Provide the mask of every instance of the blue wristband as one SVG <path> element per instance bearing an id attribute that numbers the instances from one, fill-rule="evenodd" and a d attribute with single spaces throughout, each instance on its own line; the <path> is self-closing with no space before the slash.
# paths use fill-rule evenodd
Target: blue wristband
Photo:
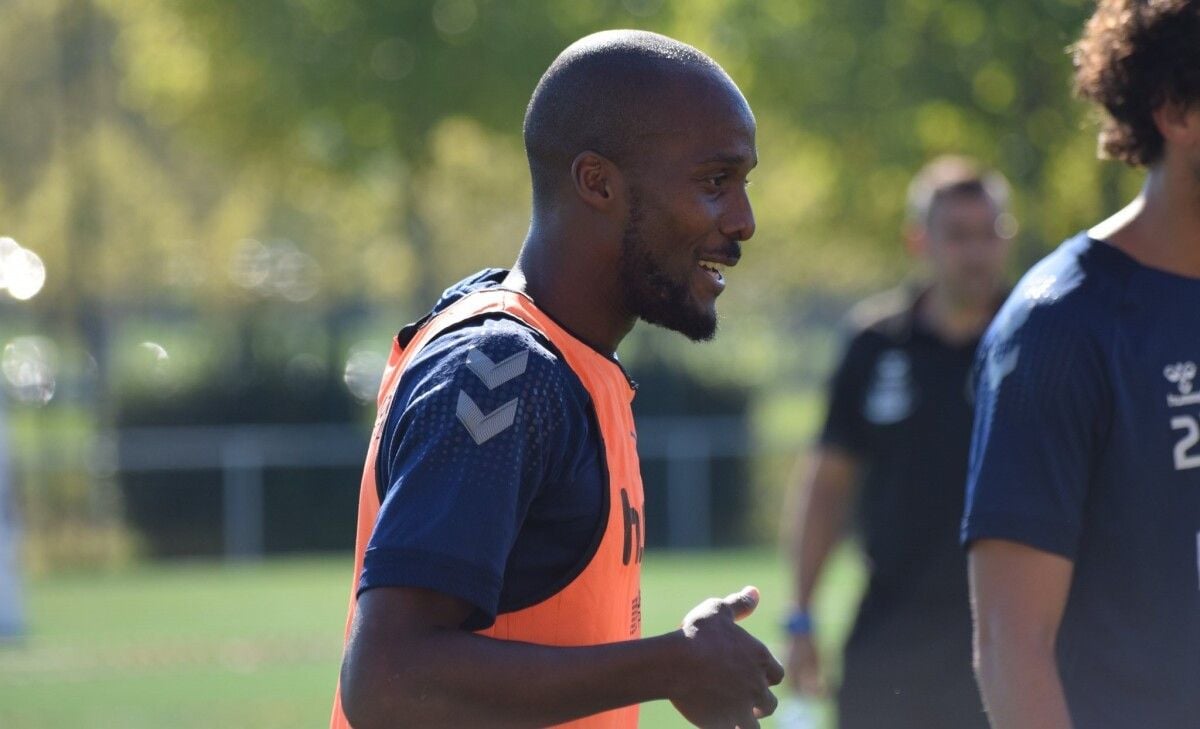
<path id="1" fill-rule="evenodd" d="M 784 624 L 784 628 L 789 636 L 799 636 L 808 635 L 813 632 L 813 622 L 811 614 L 805 610 L 795 610 L 789 615 Z"/>

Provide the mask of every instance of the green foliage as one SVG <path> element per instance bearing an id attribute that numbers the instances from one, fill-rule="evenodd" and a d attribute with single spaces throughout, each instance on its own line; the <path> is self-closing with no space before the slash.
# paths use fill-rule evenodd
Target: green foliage
<path id="1" fill-rule="evenodd" d="M 4 68 L 0 88 L 25 100 L 0 112 L 8 143 L 0 145 L 5 229 L 46 255 L 52 272 L 84 270 L 52 277 L 47 293 L 71 301 L 75 283 L 106 299 L 164 296 L 216 310 L 239 309 L 248 299 L 226 276 L 243 238 L 292 240 L 321 267 L 319 306 L 357 293 L 416 312 L 444 285 L 471 268 L 510 261 L 523 233 L 529 195 L 519 137 L 523 107 L 540 73 L 562 47 L 587 32 L 608 27 L 643 27 L 672 34 L 711 52 L 741 84 L 759 115 L 761 167 L 753 177 L 760 232 L 734 282 L 755 281 L 727 298 L 729 313 L 756 312 L 775 330 L 812 291 L 856 293 L 896 277 L 904 264 L 897 238 L 907 178 L 929 156 L 949 150 L 977 155 L 1013 178 L 1022 230 L 1023 262 L 1115 205 L 1137 177 L 1096 164 L 1081 105 L 1070 100 L 1068 46 L 1090 7 L 1081 0 L 921 0 L 633 2 L 565 3 L 474 0 L 269 0 L 251 3 L 204 0 L 71 0 L 57 9 L 25 0 L 8 11 Z M 70 52 L 54 44 L 73 39 L 88 41 Z M 64 119 L 61 125 L 37 126 L 37 116 Z"/>
<path id="2" fill-rule="evenodd" d="M 4 314 L 59 343 L 65 371 L 91 372 L 86 382 L 62 387 L 54 403 L 85 409 L 100 428 L 112 423 L 116 398 L 139 389 L 167 393 L 265 362 L 285 367 L 297 357 L 336 378 L 360 335 L 370 333 L 377 356 L 398 326 L 421 315 L 444 287 L 474 269 L 511 263 L 528 223 L 529 190 L 520 137 L 523 108 L 542 71 L 562 48 L 587 32 L 632 26 L 671 34 L 714 55 L 740 84 L 758 115 L 760 167 L 752 176 L 758 231 L 721 302 L 722 332 L 717 342 L 699 347 L 641 326 L 622 348 L 627 362 L 681 361 L 702 381 L 753 388 L 759 398 L 816 387 L 831 356 L 834 323 L 852 298 L 900 278 L 908 265 L 899 243 L 907 179 L 932 155 L 949 151 L 975 155 L 1010 176 L 1021 229 L 1014 275 L 1056 243 L 1136 193 L 1140 174 L 1097 162 L 1088 111 L 1070 98 L 1069 47 L 1092 4 L 1079 0 L 604 0 L 597 2 L 468 0 L 9 0 L 0 11 L 0 230 L 43 257 L 48 273 L 45 290 L 30 303 L 5 302 Z M 769 441 L 796 443 L 798 419 L 768 405 L 758 428 Z M 146 376 L 146 340 L 163 345 L 172 359 L 167 377 Z M 315 343 L 296 329 L 324 332 Z"/>
<path id="3" fill-rule="evenodd" d="M 415 311 L 455 276 L 483 265 L 508 263 L 523 234 L 529 196 L 519 137 L 523 107 L 541 71 L 563 46 L 586 32 L 608 27 L 643 27 L 675 35 L 712 53 L 742 85 L 759 115 L 761 168 L 754 176 L 759 235 L 736 278 L 754 280 L 753 290 L 727 298 L 729 313 L 756 312 L 774 330 L 811 291 L 858 292 L 895 277 L 905 264 L 897 242 L 907 178 L 927 157 L 947 150 L 975 154 L 1014 180 L 1026 260 L 1113 206 L 1137 178 L 1097 164 L 1081 106 L 1070 100 L 1068 45 L 1091 6 L 1081 0 L 919 0 L 634 2 L 566 3 L 475 0 L 269 0 L 251 3 L 204 0 L 66 0 L 58 6 L 24 0 L 8 10 L 0 89 L 25 101 L 0 111 L 2 180 L 5 229 L 45 255 L 53 272 L 47 297 L 68 303 L 85 292 L 108 300 L 165 297 L 216 310 L 239 309 L 248 299 L 227 277 L 242 239 L 288 238 L 314 258 L 322 275 L 316 306 L 357 294 Z M 61 125 L 37 125 L 37 118 L 59 118 Z"/>

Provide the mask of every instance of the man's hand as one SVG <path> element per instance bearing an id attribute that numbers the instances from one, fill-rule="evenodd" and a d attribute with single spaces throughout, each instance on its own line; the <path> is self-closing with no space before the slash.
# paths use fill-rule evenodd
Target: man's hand
<path id="1" fill-rule="evenodd" d="M 340 690 L 343 710 L 355 727 L 435 726 L 528 728 L 555 725 L 612 709 L 664 698 L 672 700 L 681 713 L 696 725 L 725 729 L 758 729 L 757 718 L 771 714 L 778 703 L 767 688 L 782 681 L 783 669 L 761 643 L 733 623 L 752 612 L 758 602 L 758 591 L 751 587 L 722 600 L 712 599 L 691 610 L 680 630 L 648 638 L 574 647 L 551 646 L 483 637 L 459 628 L 473 607 L 459 598 L 419 588 L 378 587 L 360 594 L 341 675 Z"/>
<path id="2" fill-rule="evenodd" d="M 787 664 L 788 687 L 794 692 L 809 697 L 824 697 L 826 689 L 821 670 L 819 655 L 810 633 L 791 636 Z"/>
<path id="3" fill-rule="evenodd" d="M 684 617 L 682 632 L 685 639 L 684 664 L 680 666 L 681 683 L 671 700 L 676 709 L 689 721 L 697 726 L 715 729 L 759 729 L 758 718 L 773 714 L 778 702 L 768 688 L 782 682 L 784 670 L 764 645 L 734 623 L 753 612 L 760 600 L 757 588 L 748 587 L 721 600 L 712 597 L 693 609 Z"/>

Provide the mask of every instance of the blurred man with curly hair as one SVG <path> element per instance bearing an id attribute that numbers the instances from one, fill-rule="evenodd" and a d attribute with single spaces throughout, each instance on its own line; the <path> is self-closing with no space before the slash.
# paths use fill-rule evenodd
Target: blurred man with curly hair
<path id="1" fill-rule="evenodd" d="M 1122 212 L 1067 241 L 1025 275 L 984 338 L 977 360 L 977 407 L 962 538 L 968 547 L 975 621 L 976 669 L 992 725 L 998 729 L 1200 727 L 1200 357 L 1200 0 L 1102 0 L 1074 49 L 1077 93 L 1101 108 L 1101 153 L 1147 170 L 1142 192 Z"/>

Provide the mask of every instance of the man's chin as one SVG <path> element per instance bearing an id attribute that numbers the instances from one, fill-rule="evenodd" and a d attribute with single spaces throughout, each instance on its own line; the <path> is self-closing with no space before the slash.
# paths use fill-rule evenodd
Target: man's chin
<path id="1" fill-rule="evenodd" d="M 672 330 L 684 336 L 691 341 L 698 343 L 710 341 L 714 339 L 718 328 L 714 322 L 711 326 L 707 326 L 703 328 L 696 327 L 688 329 L 680 328 L 673 328 Z"/>
<path id="2" fill-rule="evenodd" d="M 673 331 L 683 335 L 693 342 L 706 342 L 714 338 L 718 328 L 718 323 L 715 311 L 710 313 L 690 312 L 673 312 L 663 315 L 642 315 L 642 320 L 653 325 Z"/>

